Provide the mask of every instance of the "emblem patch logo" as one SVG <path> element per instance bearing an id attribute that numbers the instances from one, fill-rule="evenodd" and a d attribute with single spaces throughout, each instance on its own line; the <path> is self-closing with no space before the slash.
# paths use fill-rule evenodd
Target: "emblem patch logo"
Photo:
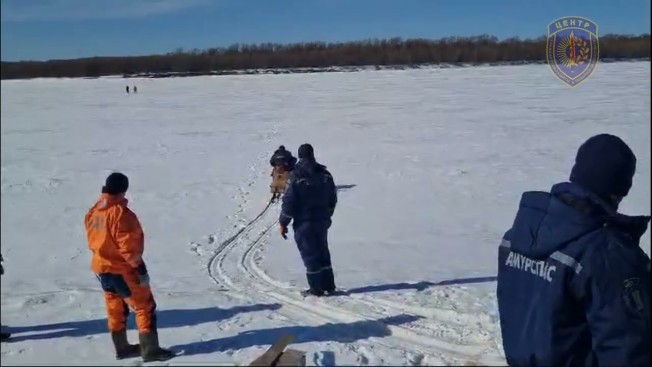
<path id="1" fill-rule="evenodd" d="M 575 16 L 568 16 L 556 20 L 549 24 L 546 47 L 546 56 L 548 65 L 556 77 L 571 87 L 575 87 L 590 77 L 596 67 L 599 57 L 599 49 L 598 28 L 596 23 L 587 18 Z"/>
<path id="2" fill-rule="evenodd" d="M 637 278 L 631 278 L 626 280 L 623 284 L 623 299 L 625 303 L 629 310 L 636 314 L 640 315 L 646 313 L 646 304 L 645 295 L 642 284 L 641 279 Z"/>

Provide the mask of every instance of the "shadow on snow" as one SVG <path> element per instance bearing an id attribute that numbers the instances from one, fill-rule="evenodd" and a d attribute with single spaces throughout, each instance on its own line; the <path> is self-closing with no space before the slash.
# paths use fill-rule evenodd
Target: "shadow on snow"
<path id="1" fill-rule="evenodd" d="M 156 311 L 158 329 L 180 327 L 197 325 L 205 323 L 218 322 L 242 313 L 270 310 L 276 310 L 280 308 L 281 304 L 254 304 L 223 309 L 211 307 L 196 309 L 176 309 Z M 12 335 L 11 342 L 18 342 L 28 340 L 41 340 L 65 337 L 81 337 L 98 334 L 109 333 L 107 319 L 97 319 L 28 326 L 12 326 L 8 328 Z M 132 315 L 128 320 L 128 327 L 132 329 L 136 326 Z M 35 333 L 30 335 L 15 335 L 22 333 Z"/>
<path id="2" fill-rule="evenodd" d="M 392 334 L 387 325 L 399 325 L 409 323 L 424 317 L 403 314 L 374 320 L 368 320 L 349 323 L 329 323 L 316 326 L 290 326 L 275 328 L 246 331 L 233 336 L 226 337 L 203 341 L 199 341 L 171 347 L 172 350 L 183 350 L 185 355 L 207 354 L 232 350 L 239 350 L 255 346 L 268 346 L 284 335 L 291 334 L 294 338 L 293 344 L 313 342 L 332 342 L 349 343 L 374 337 L 381 338 Z M 334 356 L 324 355 L 325 361 L 334 363 Z"/>
<path id="3" fill-rule="evenodd" d="M 423 317 L 412 315 L 399 315 L 375 320 L 369 320 L 350 323 L 330 323 L 317 326 L 291 326 L 268 329 L 261 329 L 243 332 L 233 336 L 179 345 L 172 348 L 184 350 L 186 355 L 205 354 L 233 349 L 240 349 L 256 346 L 267 346 L 272 344 L 281 336 L 287 334 L 293 335 L 296 343 L 332 341 L 346 343 L 373 337 L 384 337 L 392 334 L 386 325 L 399 325 L 415 321 Z M 241 313 L 278 310 L 282 306 L 276 302 L 272 304 L 257 304 L 240 306 L 224 309 L 209 307 L 197 309 L 180 309 L 162 310 L 157 312 L 158 328 L 163 329 L 197 325 L 225 320 Z M 108 333 L 107 318 L 29 326 L 13 326 L 8 328 L 12 335 L 10 342 L 17 342 L 29 340 L 44 340 L 65 337 L 83 337 L 97 334 Z M 494 282 L 497 276 L 459 278 L 436 282 L 424 281 L 413 283 L 399 283 L 367 286 L 346 290 L 344 294 L 352 294 L 413 289 L 417 291 L 423 291 L 430 287 Z M 333 362 L 330 355 L 322 355 L 322 363 Z M 130 329 L 136 327 L 132 316 L 127 321 Z M 30 333 L 30 335 L 18 335 L 23 333 Z"/>
<path id="4" fill-rule="evenodd" d="M 413 289 L 420 292 L 425 290 L 428 288 L 438 286 L 457 285 L 492 282 L 497 280 L 497 276 L 488 276 L 486 277 L 460 278 L 447 280 L 436 282 L 424 281 L 413 283 L 398 283 L 377 285 L 367 286 L 346 290 L 344 294 L 355 294 L 387 291 L 406 290 Z"/>
<path id="5" fill-rule="evenodd" d="M 357 186 L 356 184 L 349 184 L 347 185 L 336 185 L 336 189 L 338 192 L 341 191 L 346 191 L 353 188 Z"/>

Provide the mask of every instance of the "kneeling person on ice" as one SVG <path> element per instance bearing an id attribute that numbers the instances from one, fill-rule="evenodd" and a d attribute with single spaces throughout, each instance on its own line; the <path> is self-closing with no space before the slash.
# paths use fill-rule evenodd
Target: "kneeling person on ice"
<path id="1" fill-rule="evenodd" d="M 301 294 L 319 296 L 331 294 L 336 289 L 327 238 L 328 230 L 331 225 L 331 219 L 337 203 L 337 196 L 336 187 L 332 176 L 326 167 L 316 162 L 312 146 L 304 143 L 298 150 L 299 161 L 290 175 L 287 190 L 283 198 L 282 209 L 279 220 L 281 235 L 286 238 L 288 224 L 293 220 L 294 237 L 301 255 L 306 271 L 309 288 Z"/>
<path id="2" fill-rule="evenodd" d="M 130 358 L 141 355 L 144 361 L 165 361 L 176 355 L 171 351 L 159 347 L 155 310 L 156 306 L 149 284 L 149 277 L 142 257 L 144 250 L 144 233 L 137 217 L 127 206 L 128 200 L 124 197 L 129 185 L 128 179 L 124 174 L 115 172 L 108 176 L 100 198 L 85 216 L 85 225 L 89 247 L 92 252 L 92 270 L 96 275 L 103 289 L 108 318 L 108 326 L 116 352 L 116 359 Z M 129 344 L 127 339 L 126 322 L 130 306 L 135 312 L 140 344 L 136 345 Z"/>
<path id="3" fill-rule="evenodd" d="M 296 158 L 292 156 L 291 152 L 287 151 L 282 144 L 274 153 L 270 159 L 270 164 L 273 168 L 271 173 L 272 179 L 272 184 L 270 185 L 271 191 L 273 195 L 271 201 L 274 202 L 285 192 L 289 175 L 289 172 L 293 170 L 297 160 Z"/>

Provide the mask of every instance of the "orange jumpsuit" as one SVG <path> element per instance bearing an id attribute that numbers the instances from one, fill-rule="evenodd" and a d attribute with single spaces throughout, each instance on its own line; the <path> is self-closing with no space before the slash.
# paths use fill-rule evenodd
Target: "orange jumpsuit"
<path id="1" fill-rule="evenodd" d="M 127 206 L 128 201 L 124 197 L 106 194 L 102 194 L 100 198 L 85 216 L 85 226 L 89 247 L 93 254 L 91 268 L 102 284 L 108 317 L 108 327 L 111 332 L 126 330 L 126 319 L 129 313 L 129 306 L 134 310 L 139 333 L 147 333 L 156 328 L 155 303 L 148 281 L 141 281 L 147 273 L 142 257 L 144 249 L 144 234 L 137 216 Z"/>

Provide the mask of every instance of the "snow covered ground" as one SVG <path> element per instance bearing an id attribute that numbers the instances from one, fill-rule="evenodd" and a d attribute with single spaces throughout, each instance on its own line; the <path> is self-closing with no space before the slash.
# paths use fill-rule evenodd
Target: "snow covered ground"
<path id="1" fill-rule="evenodd" d="M 139 359 L 115 362 L 106 325 L 102 293 L 90 269 L 90 255 L 85 242 L 83 219 L 108 173 L 118 169 L 131 177 L 130 204 L 142 221 L 146 235 L 146 258 L 158 304 L 161 344 L 185 353 L 168 364 L 201 362 L 246 364 L 286 332 L 296 337 L 296 348 L 306 351 L 308 365 L 357 365 L 480 364 L 503 363 L 495 300 L 496 253 L 502 234 L 510 225 L 523 190 L 544 190 L 568 177 L 577 147 L 589 136 L 606 131 L 621 136 L 637 154 L 639 164 L 632 191 L 621 207 L 628 214 L 650 214 L 650 62 L 600 64 L 591 79 L 573 90 L 555 79 L 545 65 L 290 75 L 235 76 L 148 80 L 121 79 L 1 81 L 1 240 L 6 272 L 2 277 L 2 321 L 13 329 L 14 342 L 2 344 L 2 364 L 139 364 Z M 279 204 L 265 208 L 269 195 L 269 156 L 281 143 L 294 151 L 303 142 L 313 143 L 318 160 L 327 165 L 341 188 L 330 240 L 337 285 L 351 291 L 350 297 L 302 300 L 295 291 L 305 285 L 304 273 L 294 241 L 281 239 L 276 228 Z M 137 83 L 139 94 L 125 95 L 124 84 Z M 649 231 L 641 244 L 649 254 Z"/>

